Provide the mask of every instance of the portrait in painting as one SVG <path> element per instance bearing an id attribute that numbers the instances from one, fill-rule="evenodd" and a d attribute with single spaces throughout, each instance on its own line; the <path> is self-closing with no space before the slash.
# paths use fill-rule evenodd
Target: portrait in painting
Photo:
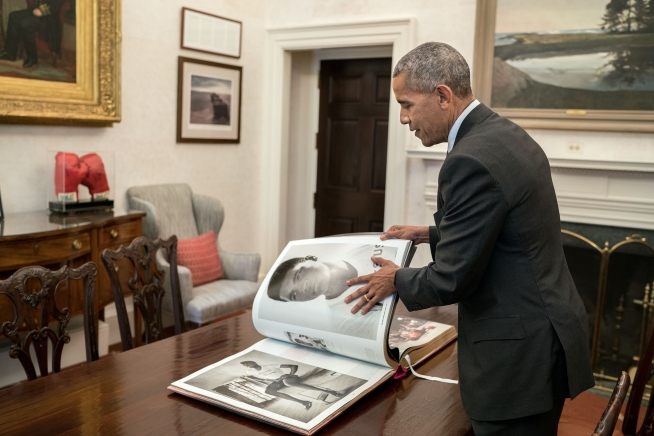
<path id="1" fill-rule="evenodd" d="M 0 76 L 58 82 L 75 83 L 77 78 L 76 57 L 76 0 L 0 0 Z"/>
<path id="2" fill-rule="evenodd" d="M 654 111 L 654 0 L 497 0 L 492 67 L 491 107 L 499 108 L 634 111 Z"/>

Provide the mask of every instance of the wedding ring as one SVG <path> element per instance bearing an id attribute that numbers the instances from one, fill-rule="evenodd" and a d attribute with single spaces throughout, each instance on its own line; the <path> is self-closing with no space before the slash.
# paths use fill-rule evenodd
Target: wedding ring
<path id="1" fill-rule="evenodd" d="M 367 302 L 369 302 L 372 300 L 368 298 L 367 295 L 364 294 L 364 297 Z"/>

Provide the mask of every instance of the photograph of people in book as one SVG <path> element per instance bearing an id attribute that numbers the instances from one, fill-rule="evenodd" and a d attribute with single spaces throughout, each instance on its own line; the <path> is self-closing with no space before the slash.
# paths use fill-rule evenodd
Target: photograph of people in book
<path id="1" fill-rule="evenodd" d="M 365 383 L 366 380 L 254 350 L 186 381 L 187 384 L 231 398 L 258 408 L 264 409 L 280 415 L 306 423 L 310 421 L 334 403 Z"/>
<path id="2" fill-rule="evenodd" d="M 284 332 L 288 339 L 293 342 L 297 344 L 309 347 L 330 351 L 335 351 L 332 346 L 328 345 L 326 340 L 320 338 L 310 337 L 306 335 L 289 332 Z"/>
<path id="3" fill-rule="evenodd" d="M 311 325 L 314 329 L 374 340 L 380 321 L 380 303 L 367 314 L 353 316 L 350 310 L 354 303 L 348 305 L 343 301 L 349 288 L 346 281 L 352 278 L 372 273 L 381 267 L 372 263 L 371 256 L 394 260 L 398 248 L 381 245 L 346 243 L 320 243 L 297 245 L 290 248 L 271 276 L 259 313 L 261 318 L 293 325 Z"/>
<path id="4" fill-rule="evenodd" d="M 405 345 L 414 346 L 421 345 L 430 341 L 435 336 L 437 324 L 429 321 L 407 317 L 395 317 L 392 322 L 388 338 L 390 348 L 399 348 L 399 344 L 409 343 Z"/>

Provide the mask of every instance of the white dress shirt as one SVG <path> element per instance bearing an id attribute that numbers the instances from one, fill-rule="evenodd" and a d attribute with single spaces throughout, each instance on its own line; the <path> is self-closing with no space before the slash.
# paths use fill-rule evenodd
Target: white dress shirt
<path id="1" fill-rule="evenodd" d="M 470 103 L 462 113 L 458 117 L 448 135 L 448 146 L 447 153 L 451 152 L 458 133 L 460 127 L 463 121 L 470 112 L 481 103 L 476 99 L 471 103 Z"/>

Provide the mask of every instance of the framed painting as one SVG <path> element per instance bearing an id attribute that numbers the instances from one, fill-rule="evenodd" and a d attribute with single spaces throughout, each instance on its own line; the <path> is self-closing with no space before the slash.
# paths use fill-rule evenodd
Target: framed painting
<path id="1" fill-rule="evenodd" d="M 183 7 L 182 10 L 182 21 L 181 48 L 236 58 L 240 58 L 241 54 L 242 22 Z"/>
<path id="2" fill-rule="evenodd" d="M 194 59 L 179 56 L 178 67 L 177 143 L 240 143 L 241 82 L 242 67 Z"/>
<path id="3" fill-rule="evenodd" d="M 55 124 L 95 126 L 109 126 L 120 119 L 120 0 L 0 0 L 0 123 Z"/>
<path id="4" fill-rule="evenodd" d="M 478 0 L 473 79 L 473 91 L 478 99 L 500 114 L 527 128 L 654 132 L 654 1 L 650 0 Z"/>

